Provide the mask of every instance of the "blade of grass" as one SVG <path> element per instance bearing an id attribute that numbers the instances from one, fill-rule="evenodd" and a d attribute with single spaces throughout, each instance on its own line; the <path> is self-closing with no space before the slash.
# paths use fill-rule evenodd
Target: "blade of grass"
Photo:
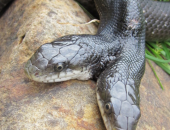
<path id="1" fill-rule="evenodd" d="M 170 42 L 165 42 L 166 45 L 170 46 Z"/>
<path id="2" fill-rule="evenodd" d="M 166 63 L 154 62 L 163 69 L 166 73 L 170 74 L 170 67 L 168 63 Z M 147 54 L 151 56 L 154 56 L 149 50 L 145 49 L 145 56 Z"/>
<path id="3" fill-rule="evenodd" d="M 163 60 L 150 55 L 146 54 L 145 55 L 146 58 L 151 60 L 154 61 L 162 63 L 170 63 L 170 60 Z"/>
<path id="4" fill-rule="evenodd" d="M 158 52 L 147 44 L 146 43 L 147 48 L 158 58 L 163 59 L 159 54 L 159 52 Z"/>
<path id="5" fill-rule="evenodd" d="M 170 66 L 167 64 L 155 62 L 155 63 L 163 69 L 166 73 L 170 75 Z"/>
<path id="6" fill-rule="evenodd" d="M 154 74 L 156 77 L 162 89 L 163 90 L 164 90 L 163 86 L 160 80 L 157 75 L 157 74 L 152 65 L 149 59 L 148 62 L 150 66 L 151 67 L 153 72 L 154 72 Z"/>
<path id="7" fill-rule="evenodd" d="M 166 55 L 165 56 L 166 59 L 170 59 L 170 54 L 167 47 L 165 43 L 163 43 L 162 46 L 164 50 Z"/>

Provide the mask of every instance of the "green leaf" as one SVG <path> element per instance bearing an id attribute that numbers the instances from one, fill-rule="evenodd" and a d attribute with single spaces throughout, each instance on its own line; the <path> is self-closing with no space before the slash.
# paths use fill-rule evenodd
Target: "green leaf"
<path id="1" fill-rule="evenodd" d="M 163 90 L 164 90 L 163 86 L 158 76 L 157 75 L 157 74 L 152 65 L 150 61 L 148 59 L 148 62 L 154 73 L 162 89 Z"/>
<path id="2" fill-rule="evenodd" d="M 145 52 L 145 56 L 148 60 L 149 59 L 153 61 L 164 63 L 170 63 L 170 59 L 168 60 L 163 60 L 155 57 L 147 54 Z"/>

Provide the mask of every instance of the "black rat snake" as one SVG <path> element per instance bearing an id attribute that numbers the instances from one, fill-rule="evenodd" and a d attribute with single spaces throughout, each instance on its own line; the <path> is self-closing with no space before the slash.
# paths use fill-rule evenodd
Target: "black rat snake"
<path id="1" fill-rule="evenodd" d="M 39 82 L 43 82 L 47 83 L 64 81 L 72 79 L 87 80 L 94 77 L 97 77 L 97 87 L 96 91 L 98 104 L 107 130 L 135 130 L 140 117 L 139 98 L 139 85 L 144 72 L 145 64 L 145 31 L 146 33 L 146 39 L 151 41 L 154 40 L 167 40 L 170 35 L 170 12 L 170 4 L 165 3 L 153 2 L 149 0 L 95 0 L 96 7 L 100 16 L 100 24 L 96 35 L 70 35 L 59 38 L 51 43 L 47 43 L 41 46 L 26 64 L 25 70 L 29 78 Z"/>

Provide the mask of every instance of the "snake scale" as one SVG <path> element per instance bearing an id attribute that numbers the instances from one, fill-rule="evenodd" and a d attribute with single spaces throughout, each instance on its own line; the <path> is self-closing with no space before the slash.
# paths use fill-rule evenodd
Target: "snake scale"
<path id="1" fill-rule="evenodd" d="M 141 114 L 139 104 L 140 99 L 139 92 L 140 81 L 144 73 L 145 65 L 145 32 L 146 34 L 146 40 L 152 41 L 155 40 L 168 40 L 170 33 L 170 10 L 170 4 L 158 2 L 154 2 L 150 0 L 95 0 L 95 4 L 100 17 L 100 22 L 98 30 L 95 35 L 89 35 L 85 34 L 81 35 L 70 35 L 59 38 L 53 42 L 42 45 L 25 65 L 25 71 L 29 78 L 35 81 L 48 83 L 53 82 L 59 82 L 72 79 L 87 80 L 93 78 L 97 78 L 97 87 L 96 91 L 98 104 L 105 126 L 107 130 L 135 130 Z"/>

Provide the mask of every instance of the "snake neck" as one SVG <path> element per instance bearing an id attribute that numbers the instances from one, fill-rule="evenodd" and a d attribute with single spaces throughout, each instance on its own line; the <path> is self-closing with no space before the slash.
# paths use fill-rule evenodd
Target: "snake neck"
<path id="1" fill-rule="evenodd" d="M 133 61 L 140 61 L 141 58 L 145 59 L 144 58 L 145 50 L 144 52 L 145 44 L 145 20 L 142 11 L 140 7 L 140 0 L 109 0 L 101 1 L 95 0 L 96 6 L 100 16 L 100 23 L 97 34 L 95 35 L 102 37 L 101 39 L 106 39 L 100 44 L 104 43 L 104 46 L 110 46 L 108 50 L 114 50 L 121 53 L 115 56 L 116 58 L 114 59 L 121 59 L 126 61 L 128 56 L 129 57 L 135 57 Z M 135 77 L 137 73 L 136 71 L 132 71 L 132 77 Z M 140 64 L 144 64 L 142 60 Z M 116 48 L 118 45 L 119 49 L 119 50 Z M 140 76 L 139 79 L 141 78 Z"/>
<path id="2" fill-rule="evenodd" d="M 98 79 L 97 84 L 97 97 L 100 110 L 107 130 L 119 129 L 126 130 L 135 130 L 138 120 L 140 116 L 139 101 L 139 85 L 144 72 L 145 56 L 144 58 L 145 48 L 145 27 L 144 18 L 140 6 L 140 0 L 107 0 L 103 1 L 101 0 L 102 4 L 97 0 L 96 0 L 97 8 L 99 12 L 101 20 L 99 28 L 97 35 L 100 35 L 109 41 L 107 45 L 116 45 L 117 41 L 121 48 L 121 53 L 116 58 L 113 62 L 111 62 L 105 71 L 102 72 Z"/>
<path id="3" fill-rule="evenodd" d="M 123 0 L 123 3 L 122 0 L 111 0 L 99 1 L 103 3 L 102 4 L 97 0 L 95 0 L 96 6 L 99 13 L 100 19 L 100 23 L 97 34 L 105 36 L 109 41 L 113 41 L 118 38 L 121 39 L 124 37 L 131 36 L 133 32 L 134 33 L 141 32 L 141 28 L 145 28 L 140 26 L 144 26 L 144 19 L 141 8 L 138 7 L 140 7 L 140 3 L 139 0 Z M 134 34 L 133 35 L 134 37 Z"/>
<path id="4" fill-rule="evenodd" d="M 120 56 L 123 44 L 119 44 L 121 43 L 116 39 L 113 45 L 113 41 L 109 41 L 104 35 L 95 34 L 97 35 L 79 35 L 76 40 L 75 44 L 79 46 L 81 49 L 85 50 L 85 52 L 83 56 L 82 54 L 82 59 L 85 59 L 83 64 L 88 64 L 89 67 L 88 67 L 92 75 L 92 77 L 96 79 L 100 75 L 102 71 L 104 71 L 107 66 L 118 57 Z"/>

